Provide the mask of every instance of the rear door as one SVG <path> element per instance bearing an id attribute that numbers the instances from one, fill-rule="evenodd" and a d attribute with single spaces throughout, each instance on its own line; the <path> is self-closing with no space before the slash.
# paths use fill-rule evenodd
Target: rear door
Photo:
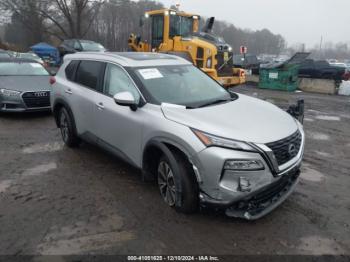
<path id="1" fill-rule="evenodd" d="M 74 116 L 79 135 L 92 135 L 96 136 L 96 133 L 94 132 L 95 120 L 93 116 L 93 112 L 95 105 L 95 97 L 102 91 L 103 87 L 103 78 L 105 67 L 105 63 L 101 62 L 93 61 L 79 61 L 74 78 L 74 82 L 71 82 L 66 86 L 64 91 Z"/>
<path id="2" fill-rule="evenodd" d="M 126 71 L 120 66 L 113 64 L 107 64 L 105 72 L 105 76 L 103 94 L 94 95 L 94 117 L 96 121 L 95 131 L 99 138 L 100 145 L 113 152 L 132 164 L 138 166 L 140 163 L 140 155 L 143 125 L 144 121 L 144 114 L 142 109 L 133 112 L 129 107 L 117 105 L 113 99 L 114 95 L 120 92 L 128 91 L 131 92 L 138 101 L 141 99 L 141 95 Z"/>

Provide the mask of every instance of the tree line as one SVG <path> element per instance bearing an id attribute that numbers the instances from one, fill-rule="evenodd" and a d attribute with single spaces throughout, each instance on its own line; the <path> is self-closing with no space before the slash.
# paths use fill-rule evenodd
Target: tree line
<path id="1" fill-rule="evenodd" d="M 123 51 L 127 50 L 127 41 L 130 33 L 140 33 L 139 18 L 145 11 L 164 8 L 163 4 L 154 1 L 148 0 L 133 1 L 129 0 L 0 0 L 0 11 L 2 15 L 2 21 L 5 21 L 5 36 L 3 41 L 12 44 L 18 48 L 24 50 L 36 43 L 41 42 L 47 42 L 57 46 L 62 40 L 73 38 L 93 40 L 102 44 L 109 50 L 118 51 Z M 267 29 L 255 31 L 241 29 L 234 26 L 233 24 L 216 20 L 214 27 L 214 33 L 223 37 L 234 48 L 234 52 L 238 54 L 240 45 L 247 46 L 250 53 L 261 54 L 259 53 L 278 54 L 284 50 L 286 46 L 286 42 L 282 36 L 271 32 Z"/>

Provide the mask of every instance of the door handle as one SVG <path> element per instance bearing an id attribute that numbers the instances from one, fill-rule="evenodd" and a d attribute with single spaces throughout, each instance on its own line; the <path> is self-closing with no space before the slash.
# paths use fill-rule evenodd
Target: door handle
<path id="1" fill-rule="evenodd" d="M 65 93 L 69 94 L 73 94 L 74 93 L 70 90 L 72 89 L 69 89 L 65 90 Z"/>
<path id="2" fill-rule="evenodd" d="M 105 108 L 102 102 L 98 102 L 100 103 L 96 103 L 96 107 L 97 106 L 99 110 L 103 110 Z"/>

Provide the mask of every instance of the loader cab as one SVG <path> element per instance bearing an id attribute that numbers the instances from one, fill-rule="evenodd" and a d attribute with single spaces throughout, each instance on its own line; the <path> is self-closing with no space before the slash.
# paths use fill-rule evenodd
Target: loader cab
<path id="1" fill-rule="evenodd" d="M 199 24 L 199 20 L 201 18 L 197 15 L 190 14 L 170 9 L 163 10 L 158 10 L 154 11 L 146 12 L 144 17 L 141 20 L 140 25 L 150 27 L 151 31 L 149 42 L 152 50 L 157 50 L 157 51 L 165 49 L 172 47 L 174 37 L 184 37 L 192 35 L 194 33 L 198 32 Z"/>

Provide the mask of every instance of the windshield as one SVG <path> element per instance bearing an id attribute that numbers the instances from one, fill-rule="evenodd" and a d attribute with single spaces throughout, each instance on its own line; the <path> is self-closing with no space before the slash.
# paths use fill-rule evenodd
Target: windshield
<path id="1" fill-rule="evenodd" d="M 177 65 L 175 66 L 161 66 L 132 69 L 147 91 L 153 98 L 157 104 L 166 103 L 181 105 L 191 108 L 195 108 L 214 103 L 218 101 L 226 101 L 231 100 L 231 95 L 220 85 L 204 73 L 195 67 L 191 65 L 186 66 L 182 65 Z"/>
<path id="2" fill-rule="evenodd" d="M 104 51 L 105 49 L 102 45 L 94 42 L 81 42 L 83 41 L 80 42 L 82 47 L 84 51 Z"/>
<path id="3" fill-rule="evenodd" d="M 26 63 L 10 62 L 6 62 L 4 63 L 0 63 L 0 76 L 47 76 L 50 74 L 38 63 Z"/>
<path id="4" fill-rule="evenodd" d="M 0 52 L 0 58 L 10 58 L 10 55 L 4 52 Z"/>
<path id="5" fill-rule="evenodd" d="M 176 15 L 171 15 L 170 18 L 170 35 L 171 37 L 178 36 L 186 36 L 190 35 L 193 31 L 193 18 L 191 17 L 187 17 Z"/>
<path id="6" fill-rule="evenodd" d="M 22 58 L 33 59 L 40 59 L 36 54 L 28 53 L 24 53 L 20 54 L 21 59 Z"/>

